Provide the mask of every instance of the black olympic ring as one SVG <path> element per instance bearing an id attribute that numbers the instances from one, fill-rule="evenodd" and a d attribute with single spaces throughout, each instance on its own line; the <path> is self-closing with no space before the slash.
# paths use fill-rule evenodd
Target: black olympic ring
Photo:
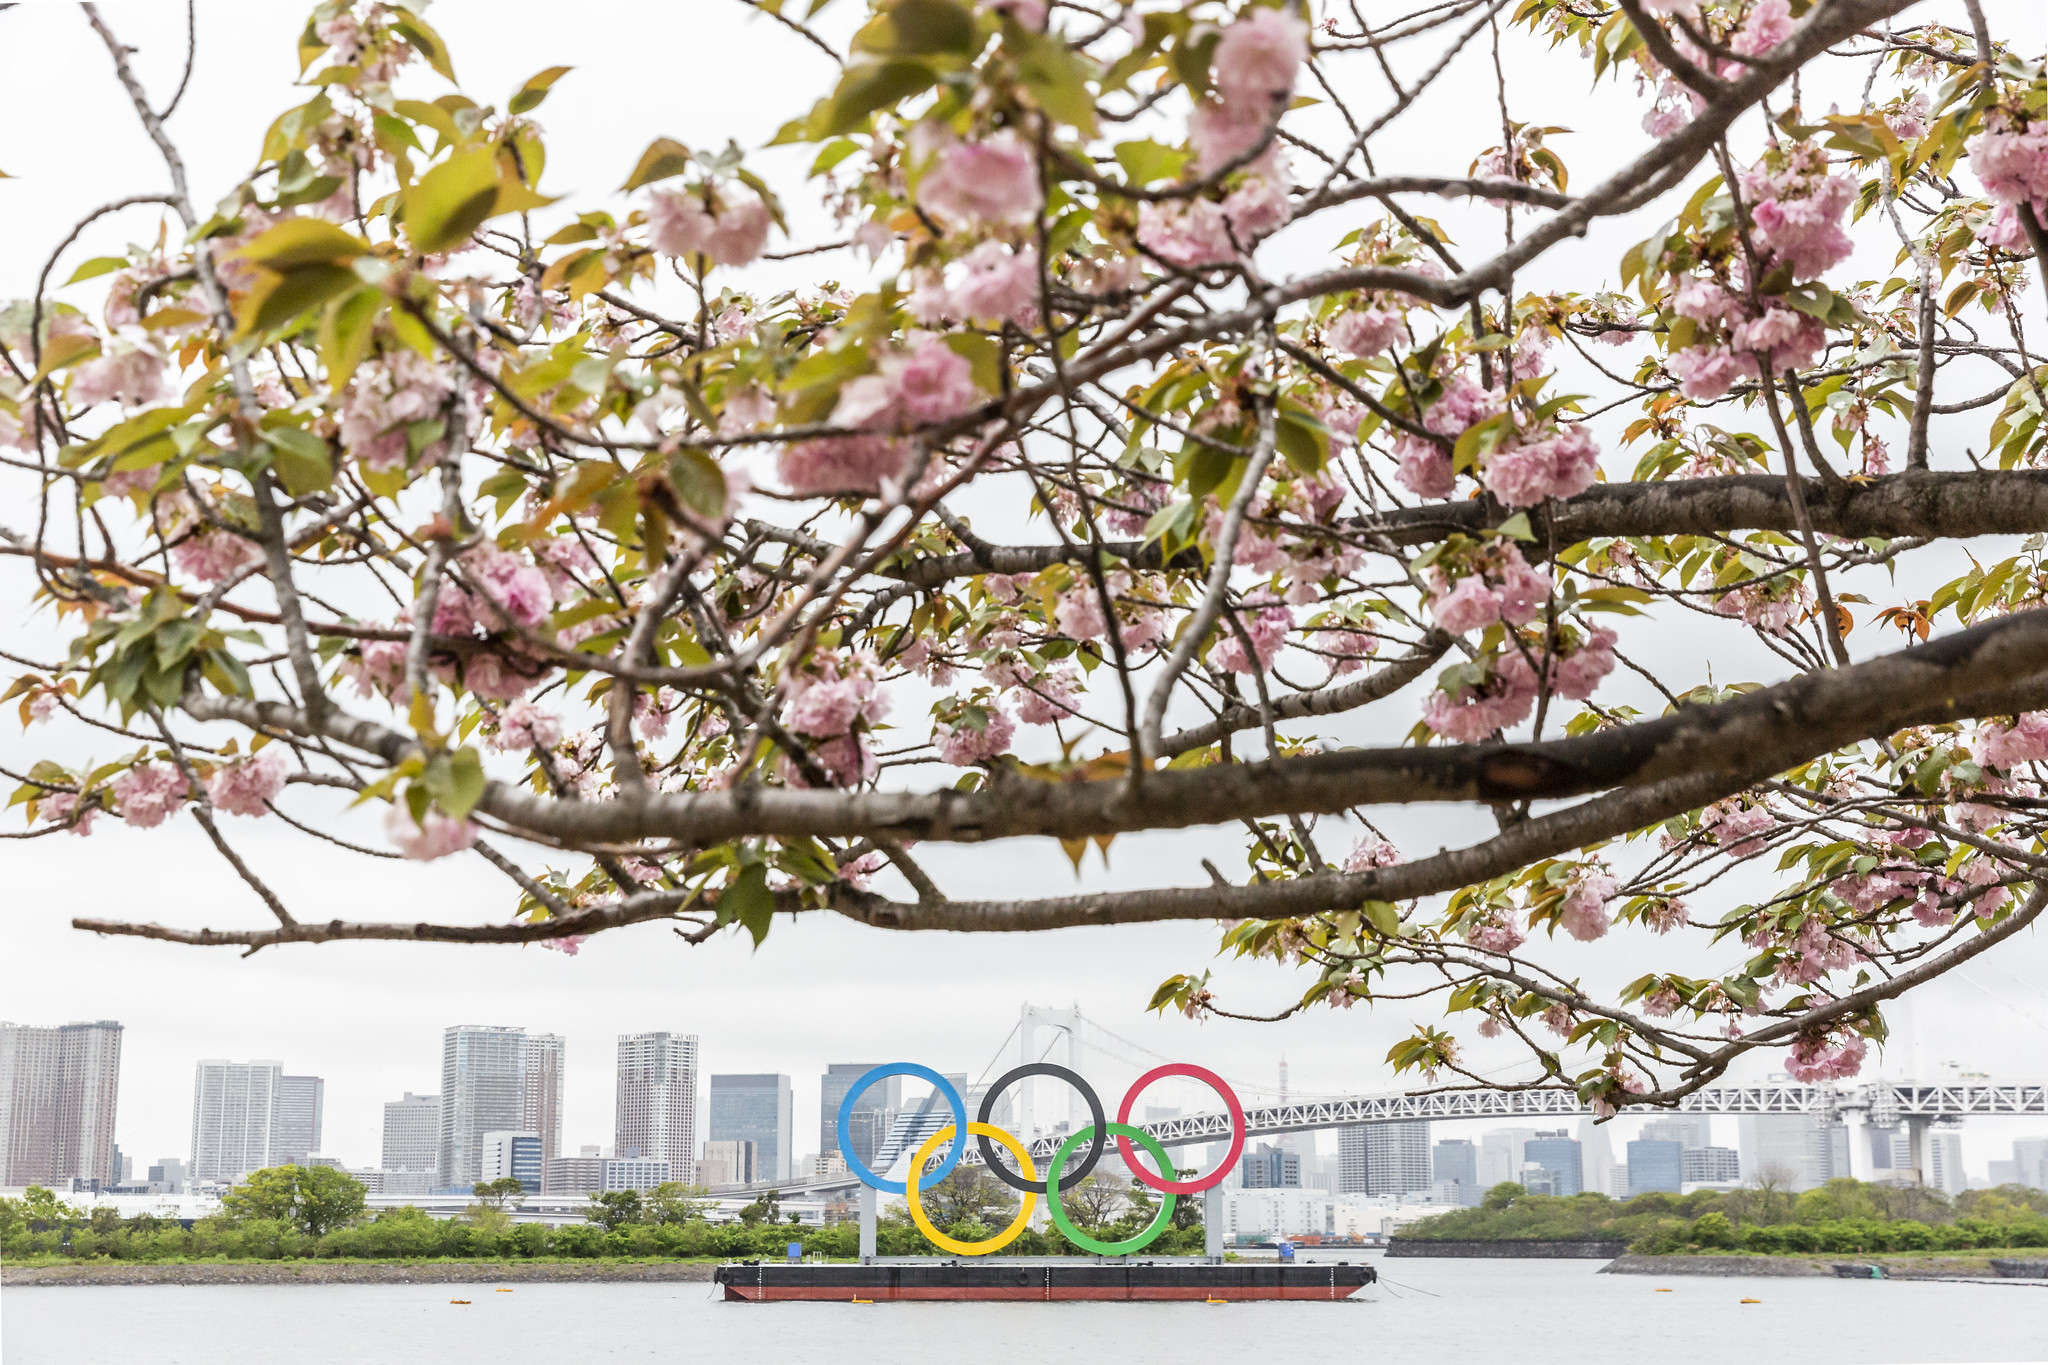
<path id="1" fill-rule="evenodd" d="M 1044 1075 L 1064 1080 L 1085 1099 L 1090 1109 L 1093 1135 L 1086 1157 L 1059 1182 L 1059 1190 L 1064 1193 L 1090 1173 L 1100 1159 L 1106 1143 L 1107 1125 L 1099 1097 L 1082 1077 L 1070 1069 L 1050 1063 L 1020 1065 L 1002 1076 L 985 1092 L 976 1121 L 988 1124 L 996 1100 L 1016 1081 L 1033 1075 Z M 1013 1172 L 1000 1160 L 990 1139 L 977 1135 L 976 1139 L 985 1167 L 1005 1184 L 1020 1192 L 1035 1193 L 1044 1188 L 1044 1181 L 1028 1181 Z"/>

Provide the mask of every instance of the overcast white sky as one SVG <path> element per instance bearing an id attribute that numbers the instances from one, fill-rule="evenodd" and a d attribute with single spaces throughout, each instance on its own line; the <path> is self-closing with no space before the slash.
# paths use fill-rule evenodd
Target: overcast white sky
<path id="1" fill-rule="evenodd" d="M 67 926 L 77 913 L 227 926 L 263 916 L 188 819 L 148 833 L 103 820 L 92 838 L 0 843 L 0 895 L 11 939 L 0 1016 L 29 1023 L 112 1017 L 127 1025 L 119 1142 L 138 1162 L 187 1150 L 192 1064 L 198 1057 L 270 1058 L 328 1079 L 325 1148 L 353 1165 L 377 1162 L 382 1101 L 438 1087 L 440 1029 L 454 1022 L 518 1024 L 568 1037 L 568 1146 L 612 1140 L 612 1043 L 618 1033 L 662 1028 L 701 1034 L 706 1071 L 783 1071 L 796 1078 L 798 1155 L 815 1149 L 818 1074 L 828 1062 L 908 1059 L 979 1074 L 1014 1022 L 1021 1002 L 1071 1005 L 1154 1051 L 1268 1085 L 1284 1053 L 1298 1094 L 1395 1089 L 1382 1055 L 1414 1020 L 1405 1008 L 1327 1012 L 1273 1026 L 1151 1018 L 1142 1006 L 1163 975 L 1210 965 L 1211 928 L 1172 924 L 1004 938 L 880 933 L 823 915 L 780 925 L 758 954 L 730 938 L 690 950 L 653 925 L 593 940 L 576 959 L 537 949 L 324 945 L 255 956 L 83 937 Z M 472 97 L 497 101 L 542 66 L 574 64 L 541 112 L 551 146 L 545 188 L 589 204 L 618 184 L 651 137 L 756 147 L 810 99 L 831 68 L 815 50 L 736 5 L 585 0 L 572 5 L 445 0 L 432 11 Z M 0 288 L 0 299 L 26 295 L 50 247 L 95 204 L 163 184 L 162 166 L 114 82 L 106 54 L 71 5 L 29 3 L 0 15 L 0 130 Z M 203 204 L 232 186 L 271 119 L 291 103 L 301 5 L 201 2 L 198 71 L 173 124 Z M 508 884 L 479 863 L 390 866 L 316 846 L 274 821 L 231 820 L 231 835 L 304 919 L 505 914 Z M 2048 952 L 2037 933 L 1923 995 L 1915 1022 L 1923 1075 L 1948 1062 L 2007 1078 L 2048 1071 Z M 1625 87 L 1586 93 L 1584 66 L 1511 37 L 1510 70 L 1559 73 L 1522 117 L 1581 130 L 1558 145 L 1586 181 L 1631 152 L 1643 104 Z M 1455 65 L 1440 95 L 1407 115 L 1405 163 L 1380 170 L 1459 171 L 1498 135 L 1490 66 L 1477 48 Z M 1058 894 L 1076 881 L 1055 844 L 1018 843 L 924 851 L 940 882 L 959 895 Z M 1104 887 L 1200 881 L 1199 857 L 1238 867 L 1234 834 L 1197 831 L 1118 841 L 1106 873 L 1091 859 L 1082 883 Z M 1643 628 L 1623 645 L 1685 677 L 1777 679 L 1780 667 L 1736 630 Z M 102 6 L 161 103 L 184 60 L 182 5 L 117 3 Z M 1524 283 L 1611 284 L 1613 260 L 1670 210 L 1655 207 L 1563 247 Z M 0 716 L 0 761 L 17 768 L 52 749 L 68 760 L 123 752 L 120 739 L 56 724 L 25 736 Z M 1468 841 L 1491 827 L 1483 810 L 1448 807 L 1391 816 L 1388 829 L 1410 853 Z M 28 578 L 13 560 L 0 566 L 0 637 L 14 653 L 55 654 L 53 621 L 23 608 Z M 1237 1008 L 1274 1009 L 1301 988 L 1286 972 L 1217 963 L 1218 980 Z M 1592 982 L 1624 980 L 1645 968 L 1637 945 L 1620 936 L 1559 953 Z M 155 218 L 134 213 L 99 225 L 65 258 L 70 262 L 155 235 Z M 1300 268 L 1342 233 L 1324 221 L 1276 247 L 1269 269 Z M 1395 742 L 1416 716 L 1412 698 L 1378 719 L 1331 732 L 1350 742 Z M 1964 1139 L 1975 1172 L 2018 1132 L 2048 1126 L 1980 1123 Z M 1498 221 L 1473 212 L 1441 215 L 1475 254 Z M 1993 11 L 2005 31 L 2040 22 L 2024 3 Z M 1704 957 L 1681 968 L 1705 975 L 1728 964 Z M 1883 601 L 1892 596 L 1881 578 L 1858 586 Z M 375 843 L 373 821 L 358 815 L 349 825 Z M 441 92 L 437 78 L 414 76 L 426 98 Z M 1161 1093 L 1154 1102 L 1195 1104 L 1199 1096 Z M 1634 456 L 1620 455 L 1609 473 L 1625 478 Z M 1908 1069 L 1897 1047 L 1884 1070 Z"/>

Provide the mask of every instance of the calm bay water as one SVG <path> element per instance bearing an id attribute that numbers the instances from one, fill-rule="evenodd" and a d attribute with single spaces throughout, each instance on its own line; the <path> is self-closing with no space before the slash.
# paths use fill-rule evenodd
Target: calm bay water
<path id="1" fill-rule="evenodd" d="M 987 1358 L 1187 1365 L 1222 1361 L 1569 1362 L 1580 1365 L 1739 1361 L 1743 1365 L 1880 1365 L 1886 1362 L 2048 1361 L 2048 1289 L 2023 1285 L 1601 1276 L 1595 1262 L 1381 1261 L 1391 1279 L 1350 1302 L 1211 1306 L 1170 1304 L 726 1304 L 706 1284 L 524 1285 L 501 1295 L 488 1286 L 21 1288 L 0 1298 L 0 1358 L 8 1365 L 452 1365 L 547 1365 L 604 1360 L 942 1365 Z"/>

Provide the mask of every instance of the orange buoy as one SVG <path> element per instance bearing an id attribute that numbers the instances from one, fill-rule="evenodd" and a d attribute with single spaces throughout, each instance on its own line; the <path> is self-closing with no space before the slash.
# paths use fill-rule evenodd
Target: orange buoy
<path id="1" fill-rule="evenodd" d="M 457 1299 L 451 1299 L 449 1302 L 454 1305 L 468 1305 L 472 1301 Z"/>
<path id="2" fill-rule="evenodd" d="M 498 1287 L 494 1292 L 505 1293 L 514 1292 L 511 1288 L 505 1287 Z"/>
<path id="3" fill-rule="evenodd" d="M 1752 1298 L 1744 1298 L 1739 1301 L 1744 1304 L 1758 1304 L 1762 1302 L 1760 1299 Z"/>

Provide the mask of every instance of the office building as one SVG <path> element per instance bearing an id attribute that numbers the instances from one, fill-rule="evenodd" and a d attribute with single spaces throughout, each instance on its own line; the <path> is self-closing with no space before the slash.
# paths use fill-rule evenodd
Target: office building
<path id="1" fill-rule="evenodd" d="M 1581 1145 L 1564 1130 L 1540 1131 L 1523 1144 L 1525 1170 L 1532 1165 L 1549 1173 L 1550 1193 L 1560 1197 L 1573 1197 L 1585 1189 Z"/>
<path id="2" fill-rule="evenodd" d="M 1477 1206 L 1485 1194 L 1478 1177 L 1478 1148 L 1469 1139 L 1447 1139 L 1436 1142 L 1432 1148 L 1431 1167 L 1434 1185 L 1455 1185 L 1459 1203 Z"/>
<path id="3" fill-rule="evenodd" d="M 146 1169 L 146 1180 L 151 1193 L 180 1194 L 185 1193 L 186 1181 L 186 1166 L 184 1160 L 176 1157 L 162 1157 Z"/>
<path id="4" fill-rule="evenodd" d="M 321 1151 L 324 1092 L 324 1081 L 321 1077 L 287 1075 L 280 1078 L 271 1164 L 302 1164 L 307 1156 Z"/>
<path id="5" fill-rule="evenodd" d="M 528 1131 L 541 1137 L 544 1161 L 559 1152 L 564 1075 L 563 1042 L 557 1035 L 528 1035 L 523 1028 L 499 1026 L 451 1026 L 444 1033 L 439 1140 L 436 1167 L 440 1187 L 468 1191 L 480 1177 L 483 1134 L 498 1131 Z"/>
<path id="6" fill-rule="evenodd" d="M 255 1171 L 275 1164 L 275 1134 L 283 1072 L 281 1063 L 274 1061 L 231 1062 L 224 1060 L 201 1060 L 196 1067 L 191 1133 L 189 1180 L 195 1183 L 234 1183 Z"/>
<path id="7" fill-rule="evenodd" d="M 751 1184 L 764 1179 L 760 1171 L 758 1145 L 749 1140 L 711 1140 L 706 1142 L 703 1159 L 697 1165 L 697 1183 L 706 1187 L 716 1187 Z"/>
<path id="8" fill-rule="evenodd" d="M 1925 1136 L 1928 1169 L 1923 1174 L 1923 1183 L 1951 1197 L 1961 1194 L 1969 1187 L 1963 1168 L 1961 1132 L 1958 1126 L 1931 1126 Z"/>
<path id="9" fill-rule="evenodd" d="M 1512 1128 L 1491 1131 L 1481 1135 L 1478 1160 L 1481 1194 L 1500 1183 L 1516 1183 L 1524 1163 L 1523 1145 L 1534 1136 L 1535 1129 L 1527 1128 Z"/>
<path id="10" fill-rule="evenodd" d="M 707 1140 L 754 1142 L 758 1155 L 758 1179 L 781 1181 L 789 1179 L 793 1157 L 793 1108 L 790 1078 L 779 1074 L 732 1074 L 711 1076 L 709 1086 Z M 939 1102 L 950 1121 L 950 1108 Z"/>
<path id="11" fill-rule="evenodd" d="M 1301 1161 L 1298 1155 L 1261 1142 L 1254 1151 L 1245 1155 L 1240 1162 L 1241 1189 L 1302 1188 Z"/>
<path id="12" fill-rule="evenodd" d="M 482 1136 L 479 1182 L 487 1182 L 510 1177 L 518 1180 L 524 1192 L 537 1193 L 542 1191 L 544 1163 L 542 1140 L 537 1132 L 495 1131 Z"/>
<path id="13" fill-rule="evenodd" d="M 674 1172 L 692 1171 L 698 1150 L 697 1117 L 699 1042 L 697 1035 L 665 1032 L 620 1035 L 617 1041 L 617 1082 L 615 1116 L 615 1150 L 620 1157 L 644 1157 L 667 1161 Z"/>
<path id="14" fill-rule="evenodd" d="M 602 1160 L 601 1187 L 604 1191 L 634 1190 L 644 1192 L 671 1180 L 671 1169 L 667 1161 L 639 1158 L 606 1158 Z"/>
<path id="15" fill-rule="evenodd" d="M 1679 1114 L 1661 1116 L 1646 1122 L 1638 1136 L 1650 1140 L 1679 1141 L 1684 1148 L 1705 1147 L 1711 1145 L 1711 1120 L 1708 1116 Z"/>
<path id="16" fill-rule="evenodd" d="M 2015 1140 L 2012 1147 L 2017 1183 L 2039 1190 L 2048 1190 L 2048 1137 L 2035 1137 Z"/>
<path id="17" fill-rule="evenodd" d="M 1585 1188 L 1618 1199 L 1626 1196 L 1626 1183 L 1619 1164 L 1614 1160 L 1612 1143 L 1607 1125 L 1585 1116 L 1577 1124 L 1577 1136 L 1581 1147 L 1582 1169 Z"/>
<path id="18" fill-rule="evenodd" d="M 595 1147 L 585 1147 L 582 1155 L 557 1157 L 546 1161 L 543 1168 L 543 1192 L 550 1195 L 576 1195 L 597 1192 L 604 1188 L 604 1160 Z"/>
<path id="19" fill-rule="evenodd" d="M 1739 1154 L 1733 1149 L 1714 1146 L 1684 1148 L 1682 1152 L 1682 1179 L 1689 1184 L 1735 1184 L 1740 1182 Z"/>
<path id="20" fill-rule="evenodd" d="M 1525 1162 L 1516 1182 L 1521 1185 L 1525 1193 L 1532 1195 L 1557 1196 L 1560 1192 L 1557 1173 L 1533 1162 Z"/>
<path id="21" fill-rule="evenodd" d="M 1432 1182 L 1430 1162 L 1430 1124 L 1426 1121 L 1366 1124 L 1366 1193 L 1374 1195 L 1398 1195 L 1427 1188 Z"/>
<path id="22" fill-rule="evenodd" d="M 1994 1189 L 2003 1185 L 2020 1183 L 2018 1162 L 2011 1160 L 1991 1159 L 1988 1164 L 1988 1185 Z"/>
<path id="23" fill-rule="evenodd" d="M 0 1185 L 69 1188 L 73 1179 L 114 1181 L 114 1140 L 122 1035 L 121 1024 L 105 1020 L 41 1027 L 0 1022 Z"/>
<path id="24" fill-rule="evenodd" d="M 1680 1193 L 1683 1182 L 1683 1143 L 1670 1139 L 1636 1139 L 1626 1145 L 1630 1197 L 1653 1191 Z"/>
<path id="25" fill-rule="evenodd" d="M 1798 1192 L 1819 1187 L 1834 1178 L 1851 1176 L 1848 1133 L 1844 1123 L 1818 1114 L 1744 1115 L 1739 1122 L 1741 1173 L 1745 1182 L 1767 1181 L 1777 1187 Z M 1895 1144 L 1894 1171 L 1911 1164 L 1908 1155 L 1901 1164 Z"/>
<path id="26" fill-rule="evenodd" d="M 399 1181 L 408 1189 L 392 1193 L 424 1193 L 442 1183 L 435 1178 L 440 1140 L 440 1096 L 405 1093 L 401 1101 L 385 1102 L 380 1165 L 388 1180 L 401 1174 L 426 1178 L 426 1188 L 416 1191 L 409 1189 L 414 1180 Z"/>
<path id="27" fill-rule="evenodd" d="M 381 1171 L 378 1189 L 373 1192 L 387 1195 L 419 1197 L 431 1195 L 438 1186 L 433 1171 L 387 1171 Z"/>
<path id="28" fill-rule="evenodd" d="M 853 1156 L 870 1167 L 887 1138 L 897 1112 L 901 1107 L 901 1077 L 889 1076 L 877 1081 L 860 1095 L 848 1117 L 848 1134 Z M 839 1155 L 837 1116 L 853 1083 L 876 1064 L 830 1064 L 821 1078 L 820 1156 Z"/>
<path id="29" fill-rule="evenodd" d="M 1264 1242 L 1281 1238 L 1307 1235 L 1326 1236 L 1336 1233 L 1336 1200 L 1320 1190 L 1275 1187 L 1257 1189 L 1245 1188 L 1225 1193 L 1220 1199 L 1223 1238 L 1228 1243 Z"/>

